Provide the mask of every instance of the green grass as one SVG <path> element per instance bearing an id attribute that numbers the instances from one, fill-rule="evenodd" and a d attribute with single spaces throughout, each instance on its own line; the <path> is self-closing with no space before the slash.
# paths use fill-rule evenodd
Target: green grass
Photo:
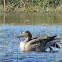
<path id="1" fill-rule="evenodd" d="M 37 6 L 30 5 L 29 7 L 25 7 L 17 8 L 19 7 L 14 8 L 11 6 L 6 6 L 5 11 L 6 12 L 39 12 L 46 13 L 44 12 L 48 13 L 49 12 L 54 13 L 54 12 L 58 13 L 62 13 L 62 6 L 60 5 L 61 6 L 57 6 L 57 8 L 47 7 L 43 7 L 45 6 L 41 7 L 36 5 Z M 4 8 L 3 5 L 0 5 L 0 12 L 4 12 Z"/>

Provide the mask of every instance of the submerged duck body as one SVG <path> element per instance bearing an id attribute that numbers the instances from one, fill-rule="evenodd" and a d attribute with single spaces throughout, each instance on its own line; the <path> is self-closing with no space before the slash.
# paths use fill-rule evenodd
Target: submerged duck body
<path id="1" fill-rule="evenodd" d="M 56 35 L 51 37 L 48 37 L 46 38 L 46 37 L 38 37 L 38 38 L 34 38 L 32 39 L 32 36 L 31 33 L 29 31 L 24 31 L 22 34 L 18 36 L 18 39 L 19 37 L 23 37 L 23 36 L 26 37 L 26 39 L 20 42 L 20 48 L 21 48 L 21 51 L 28 52 L 28 51 L 37 51 L 37 52 L 44 52 L 47 48 L 50 48 L 51 49 L 51 46 L 53 46 L 53 47 L 61 48 L 56 44 L 57 41 L 55 41 L 56 39 L 55 39 Z M 54 40 L 54 41 L 53 41 Z"/>

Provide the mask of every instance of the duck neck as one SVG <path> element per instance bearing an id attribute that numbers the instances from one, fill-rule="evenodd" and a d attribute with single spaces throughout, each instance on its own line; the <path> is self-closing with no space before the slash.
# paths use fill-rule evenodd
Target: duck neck
<path id="1" fill-rule="evenodd" d="M 28 42 L 31 40 L 31 37 L 28 37 L 25 39 L 27 43 Z"/>

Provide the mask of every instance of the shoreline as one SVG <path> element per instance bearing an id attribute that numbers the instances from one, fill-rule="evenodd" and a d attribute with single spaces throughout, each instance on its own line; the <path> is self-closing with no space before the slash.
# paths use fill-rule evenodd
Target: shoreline
<path id="1" fill-rule="evenodd" d="M 57 8 L 51 8 L 45 7 L 47 8 L 41 7 L 36 7 L 38 6 L 32 7 L 25 8 L 25 7 L 20 8 L 16 7 L 15 9 L 10 8 L 12 7 L 8 8 L 7 7 L 6 5 L 5 11 L 4 10 L 4 9 L 3 5 L 0 5 L 0 12 L 9 12 L 13 13 L 17 13 L 28 12 L 34 12 L 47 13 L 58 13 L 62 14 L 62 6 L 58 6 Z"/>

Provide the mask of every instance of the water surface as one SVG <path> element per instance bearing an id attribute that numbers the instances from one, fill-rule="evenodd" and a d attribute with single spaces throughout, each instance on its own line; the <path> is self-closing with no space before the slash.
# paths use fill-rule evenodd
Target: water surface
<path id="1" fill-rule="evenodd" d="M 25 39 L 23 38 L 21 38 L 20 40 L 17 38 L 17 34 L 18 35 L 24 31 L 28 30 L 29 31 L 32 33 L 33 37 L 44 36 L 52 36 L 57 34 L 58 39 L 59 38 L 62 38 L 62 14 L 50 14 L 46 13 L 48 14 L 36 13 L 7 13 L 3 14 L 5 13 L 0 13 L 0 62 L 58 62 L 62 61 L 62 47 L 61 49 L 53 48 L 54 51 L 58 51 L 53 53 L 54 52 L 25 52 L 27 53 L 23 52 L 20 52 L 20 49 L 19 44 L 21 40 Z M 58 44 L 61 48 L 62 46 L 62 42 L 61 39 L 59 43 L 58 41 Z M 49 49 L 50 48 L 46 49 L 49 50 Z"/>

